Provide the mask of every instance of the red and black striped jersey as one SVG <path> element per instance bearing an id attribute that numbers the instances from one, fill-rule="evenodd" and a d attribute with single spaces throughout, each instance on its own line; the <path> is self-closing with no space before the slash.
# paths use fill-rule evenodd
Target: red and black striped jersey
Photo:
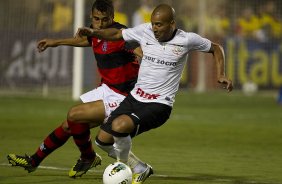
<path id="1" fill-rule="evenodd" d="M 95 37 L 88 37 L 88 41 L 91 43 L 92 47 L 97 63 L 98 70 L 100 74 L 101 78 L 101 82 L 109 86 L 113 90 L 118 93 L 125 95 L 129 94 L 129 93 L 133 88 L 137 80 L 138 72 L 139 68 L 139 64 L 136 57 L 133 53 L 133 49 L 137 47 L 136 45 L 129 45 L 124 41 L 111 41 L 101 40 Z M 110 27 L 119 29 L 126 28 L 124 25 L 114 22 Z"/>

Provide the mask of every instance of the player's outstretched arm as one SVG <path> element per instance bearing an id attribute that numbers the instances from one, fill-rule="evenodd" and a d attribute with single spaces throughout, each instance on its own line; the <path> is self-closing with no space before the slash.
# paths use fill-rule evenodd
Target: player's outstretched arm
<path id="1" fill-rule="evenodd" d="M 136 48 L 133 50 L 133 53 L 140 58 L 144 57 L 143 56 L 143 52 L 140 46 Z"/>
<path id="2" fill-rule="evenodd" d="M 89 36 L 93 36 L 98 38 L 100 39 L 112 41 L 122 40 L 123 39 L 122 34 L 122 30 L 114 28 L 100 29 L 92 29 L 88 27 L 81 27 L 83 28 L 79 28 L 76 34 L 77 37 Z"/>
<path id="3" fill-rule="evenodd" d="M 79 47 L 86 47 L 90 46 L 90 44 L 87 39 L 86 37 L 72 37 L 74 38 L 58 39 L 44 39 L 40 40 L 37 44 L 37 48 L 39 52 L 43 52 L 45 50 L 49 47 L 56 47 L 62 45 L 72 46 Z"/>
<path id="4" fill-rule="evenodd" d="M 225 70 L 225 57 L 223 48 L 219 44 L 213 43 L 212 42 L 211 48 L 209 52 L 212 53 L 216 62 L 217 70 L 217 78 L 219 83 L 224 85 L 224 88 L 227 89 L 228 92 L 231 92 L 233 89 L 233 82 L 229 79 L 226 77 Z"/>

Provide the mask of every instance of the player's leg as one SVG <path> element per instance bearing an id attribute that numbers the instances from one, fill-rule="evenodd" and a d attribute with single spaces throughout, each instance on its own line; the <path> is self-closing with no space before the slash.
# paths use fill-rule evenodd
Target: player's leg
<path id="1" fill-rule="evenodd" d="M 101 129 L 97 135 L 97 139 L 104 143 L 114 143 L 115 151 L 115 157 L 120 161 L 127 163 L 127 161 L 129 153 L 131 146 L 131 139 L 129 135 L 129 133 L 133 130 L 135 126 L 131 119 L 126 115 L 122 115 L 125 114 L 130 114 L 132 105 L 130 99 L 129 101 L 127 96 L 120 104 L 111 114 L 107 121 L 101 125 Z M 118 134 L 118 132 L 116 131 L 112 131 L 114 122 L 115 122 L 115 126 L 119 127 L 123 127 L 123 128 L 129 124 L 131 124 L 131 127 L 125 133 L 121 134 L 121 138 L 116 140 L 116 134 Z M 121 120 L 117 120 L 121 117 L 127 118 L 123 121 Z M 129 123 L 123 122 L 125 121 L 130 121 Z"/>
<path id="2" fill-rule="evenodd" d="M 84 94 L 79 98 L 86 104 L 84 105 L 78 106 L 71 109 L 68 116 L 71 131 L 77 135 L 74 138 L 76 143 L 80 148 L 82 152 L 82 157 L 87 157 L 91 156 L 92 144 L 89 144 L 88 134 L 90 137 L 90 132 L 87 133 L 88 125 L 95 126 L 93 127 L 100 125 L 104 121 L 105 117 L 108 117 L 112 111 L 116 108 L 125 97 L 122 95 L 117 93 L 112 90 L 106 85 L 102 84 L 101 86 L 95 89 Z M 80 159 L 74 168 L 84 168 L 84 162 L 80 162 L 82 160 Z M 69 174 L 71 176 L 76 175 L 72 168 Z M 91 122 L 91 124 L 87 125 L 87 122 Z"/>
<path id="3" fill-rule="evenodd" d="M 113 135 L 114 139 L 114 147 L 117 157 L 119 156 L 122 161 L 128 163 L 129 159 L 128 158 L 131 145 L 131 141 L 130 137 L 135 136 L 151 129 L 156 128 L 164 124 L 169 117 L 171 112 L 171 107 L 163 104 L 155 103 L 143 103 L 135 100 L 130 94 L 123 102 L 116 111 L 113 112 L 111 117 L 106 123 L 101 126 L 102 129 Z M 133 179 L 132 183 L 136 184 L 140 184 L 144 182 L 152 173 L 152 169 L 149 165 L 145 170 L 138 173 L 133 173 Z M 107 127 L 111 127 L 110 131 Z"/>
<path id="4" fill-rule="evenodd" d="M 128 161 L 127 163 L 132 170 L 133 174 L 133 179 L 132 183 L 135 184 L 142 184 L 149 176 L 153 174 L 153 170 L 151 166 L 145 163 L 134 154 L 130 151 L 128 157 Z M 108 133 L 103 130 L 100 130 L 96 138 L 96 142 L 95 140 L 96 145 L 106 152 L 107 152 L 109 156 L 115 159 L 117 159 L 116 153 L 115 149 L 113 145 L 114 144 L 114 140 L 112 135 Z"/>
<path id="5" fill-rule="evenodd" d="M 114 140 L 112 135 L 102 130 L 100 130 L 97 137 L 95 141 L 96 145 L 109 154 L 107 155 L 111 157 L 117 159 L 116 153 L 113 144 L 114 144 Z M 140 159 L 136 156 L 130 151 L 129 153 L 128 160 L 128 164 L 134 173 L 138 173 L 142 172 L 147 168 L 147 164 L 145 163 Z"/>
<path id="6" fill-rule="evenodd" d="M 72 134 L 75 143 L 79 149 L 81 153 L 80 157 L 76 164 L 72 168 L 69 173 L 69 177 L 74 177 L 81 176 L 87 172 L 91 168 L 101 164 L 101 157 L 93 150 L 92 143 L 90 133 L 90 129 L 98 126 L 102 123 L 105 117 L 105 110 L 103 101 L 99 100 L 98 101 L 90 102 L 78 105 L 71 108 L 68 114 L 68 124 Z"/>
<path id="7" fill-rule="evenodd" d="M 135 103 L 134 113 L 128 114 L 128 115 L 133 121 L 136 126 L 133 132 L 131 132 L 131 135 L 134 136 L 138 135 L 142 133 L 161 126 L 162 125 L 166 122 L 170 115 L 171 111 L 171 107 L 163 104 L 153 103 L 142 103 L 136 102 L 138 103 Z M 151 166 L 147 165 L 147 168 L 144 170 L 139 171 L 141 172 L 133 173 L 133 175 L 132 184 L 142 184 L 152 173 L 153 175 L 153 171 Z M 122 131 L 122 128 L 116 129 L 113 128 L 113 130 L 116 130 L 122 133 L 126 130 L 125 127 Z"/>
<path id="8" fill-rule="evenodd" d="M 129 134 L 134 130 L 135 126 L 134 122 L 133 121 L 129 116 L 125 115 L 121 115 L 119 116 L 113 120 L 112 125 L 112 132 L 114 140 L 114 145 L 113 145 L 117 155 L 117 160 L 126 163 L 128 163 L 128 159 L 129 153 L 131 149 L 132 143 L 131 137 Z"/>
<path id="9" fill-rule="evenodd" d="M 81 153 L 81 158 L 88 159 L 92 159 L 95 155 L 92 145 L 90 137 L 90 122 L 92 127 L 92 128 L 100 125 L 103 121 L 105 117 L 105 114 L 104 105 L 103 101 L 100 100 L 98 101 L 81 104 L 80 104 L 71 108 L 68 114 L 68 124 L 72 134 L 73 138 Z"/>
<path id="10" fill-rule="evenodd" d="M 97 137 L 103 142 L 114 141 L 113 147 L 114 147 L 117 160 L 123 162 L 127 164 L 128 163 L 128 159 L 129 153 L 131 149 L 131 138 L 130 133 L 131 133 L 135 130 L 136 126 L 132 118 L 128 116 L 128 114 L 132 114 L 134 111 L 134 98 L 130 95 L 123 100 L 123 101 L 117 109 L 111 113 L 111 115 L 105 123 L 101 125 L 101 130 L 103 131 L 100 131 Z M 106 133 L 110 134 L 112 136 L 112 140 L 108 137 Z"/>
<path id="11" fill-rule="evenodd" d="M 109 129 L 103 127 L 109 126 L 112 129 L 107 132 L 113 135 L 114 141 L 114 145 L 116 152 L 118 158 L 123 162 L 127 163 L 128 159 L 129 151 L 131 147 L 131 137 L 132 137 L 155 128 L 159 127 L 165 123 L 169 117 L 171 112 L 171 107 L 167 105 L 158 103 L 143 103 L 138 101 L 129 95 L 115 112 L 112 113 L 112 117 L 103 125 L 102 124 L 101 128 L 106 131 Z"/>
<path id="12" fill-rule="evenodd" d="M 7 157 L 10 163 L 14 166 L 18 166 L 22 167 L 28 171 L 29 172 L 33 172 L 43 160 L 44 159 L 55 150 L 63 145 L 68 140 L 71 135 L 68 125 L 69 124 L 65 121 L 58 127 L 49 134 L 44 140 L 37 150 L 32 156 L 27 156 L 29 155 L 22 156 L 14 154 L 9 154 Z"/>
<path id="13" fill-rule="evenodd" d="M 37 150 L 32 156 L 21 156 L 14 154 L 9 154 L 7 157 L 10 163 L 15 166 L 19 166 L 24 168 L 30 172 L 34 171 L 41 162 L 46 157 L 56 149 L 61 146 L 67 141 L 71 134 L 69 127 L 69 122 L 65 121 L 62 125 L 57 128 L 45 138 L 43 142 Z M 104 105 L 100 105 L 102 103 L 96 102 L 100 104 L 96 106 L 98 114 L 91 114 L 89 117 L 89 112 L 85 114 L 81 113 L 82 110 L 85 110 L 79 105 L 75 106 L 69 111 L 68 115 L 69 121 L 80 122 L 85 122 L 92 121 L 95 123 L 91 123 L 91 128 L 99 125 L 103 120 L 101 120 L 105 117 L 104 110 Z M 89 102 L 98 101 L 103 98 L 104 94 L 104 87 L 99 87 L 95 89 L 86 93 L 81 96 L 81 100 L 85 103 Z M 89 125 L 81 125 L 74 123 L 75 124 L 72 128 L 76 130 L 73 131 L 79 134 L 76 129 L 79 129 L 83 132 L 89 130 Z M 90 151 L 92 155 L 93 153 L 89 148 L 84 150 L 86 153 Z"/>
<path id="14" fill-rule="evenodd" d="M 119 116 L 113 120 L 112 125 L 112 132 L 114 140 L 114 144 L 113 146 L 117 155 L 117 159 L 123 162 L 129 164 L 127 165 L 135 165 L 135 167 L 133 166 L 133 173 L 132 184 L 142 184 L 153 172 L 152 167 L 148 165 L 144 165 L 137 167 L 136 166 L 137 163 L 135 155 L 130 153 L 132 142 L 131 138 L 130 133 L 132 133 L 136 127 L 135 123 L 134 123 L 132 118 L 127 115 L 124 114 Z"/>

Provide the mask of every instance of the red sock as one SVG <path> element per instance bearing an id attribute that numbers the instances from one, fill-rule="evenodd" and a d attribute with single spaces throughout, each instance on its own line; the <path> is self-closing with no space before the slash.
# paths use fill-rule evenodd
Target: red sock
<path id="1" fill-rule="evenodd" d="M 35 154 L 31 156 L 32 160 L 32 164 L 35 166 L 38 166 L 42 161 L 42 160 L 55 150 L 60 147 L 68 140 L 71 135 L 71 134 L 65 131 L 62 127 L 63 126 L 60 126 L 57 128 L 45 138 L 43 142 L 37 150 Z"/>
<path id="2" fill-rule="evenodd" d="M 79 149 L 81 153 L 81 158 L 84 159 L 93 159 L 96 155 L 96 154 L 92 146 L 92 143 L 90 133 L 90 129 L 88 124 L 86 123 L 75 123 L 68 121 L 68 124 L 75 143 Z"/>

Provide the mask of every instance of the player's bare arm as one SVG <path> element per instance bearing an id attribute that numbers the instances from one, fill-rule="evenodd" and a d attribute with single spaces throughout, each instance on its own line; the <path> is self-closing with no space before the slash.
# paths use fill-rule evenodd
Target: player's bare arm
<path id="1" fill-rule="evenodd" d="M 37 48 L 39 52 L 43 52 L 45 50 L 49 47 L 56 47 L 62 45 L 72 46 L 79 47 L 86 47 L 91 46 L 87 39 L 87 37 L 72 37 L 74 38 L 58 39 L 44 39 L 40 40 L 37 44 Z"/>
<path id="2" fill-rule="evenodd" d="M 213 43 L 211 44 L 211 48 L 209 52 L 212 53 L 216 62 L 217 70 L 217 76 L 218 82 L 224 85 L 224 89 L 225 87 L 229 93 L 230 92 L 233 90 L 233 84 L 231 80 L 226 77 L 225 70 L 225 57 L 223 48 L 219 44 Z"/>
<path id="3" fill-rule="evenodd" d="M 138 47 L 134 49 L 133 52 L 135 55 L 141 58 L 143 57 L 143 53 L 141 47 Z"/>
<path id="4" fill-rule="evenodd" d="M 81 27 L 83 28 L 79 28 L 76 34 L 77 37 L 89 36 L 93 36 L 98 38 L 100 39 L 112 41 L 122 40 L 123 39 L 122 34 L 122 30 L 114 28 L 100 29 L 92 29 L 88 27 Z"/>

